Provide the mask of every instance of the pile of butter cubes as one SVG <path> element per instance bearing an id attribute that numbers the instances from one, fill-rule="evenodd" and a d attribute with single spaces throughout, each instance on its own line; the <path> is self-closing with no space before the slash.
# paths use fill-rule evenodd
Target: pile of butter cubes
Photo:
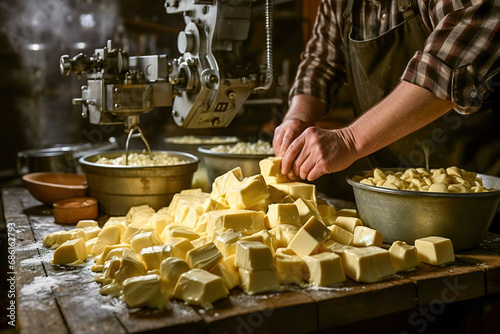
<path id="1" fill-rule="evenodd" d="M 429 237 L 417 240 L 414 247 L 398 240 L 388 249 L 382 248 L 383 238 L 380 232 L 363 225 L 355 209 L 336 209 L 324 201 L 317 200 L 315 185 L 299 182 L 290 182 L 280 171 L 282 158 L 272 157 L 260 161 L 261 174 L 244 178 L 240 168 L 236 168 L 217 178 L 213 184 L 211 193 L 205 193 L 198 189 L 184 190 L 174 196 L 169 206 L 156 211 L 147 205 L 132 207 L 124 217 L 112 217 L 100 228 L 95 220 L 81 220 L 74 230 L 51 233 L 44 238 L 44 245 L 54 249 L 53 264 L 81 264 L 92 255 L 95 263 L 91 269 L 99 274 L 94 279 L 102 285 L 100 292 L 105 295 L 120 297 L 131 307 L 169 308 L 171 298 L 177 298 L 210 310 L 213 302 L 228 295 L 231 288 L 240 287 L 247 295 L 280 290 L 283 284 L 296 284 L 302 287 L 323 287 L 341 284 L 348 277 L 358 282 L 371 283 L 385 279 L 399 271 L 412 270 L 422 261 L 436 266 L 455 261 L 450 239 L 438 237 Z"/>

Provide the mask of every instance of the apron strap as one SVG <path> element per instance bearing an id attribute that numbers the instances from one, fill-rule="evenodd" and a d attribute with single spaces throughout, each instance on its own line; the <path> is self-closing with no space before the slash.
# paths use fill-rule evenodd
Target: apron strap
<path id="1" fill-rule="evenodd" d="M 416 0 L 398 0 L 398 8 L 401 13 L 402 11 L 403 16 L 405 20 L 406 21 L 414 17 L 415 15 L 414 6 L 418 11 L 418 5 Z"/>

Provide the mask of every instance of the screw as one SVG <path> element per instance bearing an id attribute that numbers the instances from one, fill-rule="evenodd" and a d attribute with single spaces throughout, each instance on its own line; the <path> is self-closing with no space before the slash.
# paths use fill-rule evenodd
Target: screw
<path id="1" fill-rule="evenodd" d="M 114 108 L 117 109 L 121 109 L 121 105 L 119 104 L 114 104 Z"/>
<path id="2" fill-rule="evenodd" d="M 472 90 L 469 95 L 470 95 L 470 97 L 474 99 L 477 98 L 478 94 L 476 90 Z"/>

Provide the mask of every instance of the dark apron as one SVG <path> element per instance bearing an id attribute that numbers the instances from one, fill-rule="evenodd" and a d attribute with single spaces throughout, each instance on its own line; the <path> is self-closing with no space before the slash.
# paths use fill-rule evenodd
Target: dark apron
<path id="1" fill-rule="evenodd" d="M 361 41 L 356 38 L 356 27 L 353 23 L 351 14 L 354 0 L 349 0 L 344 15 L 345 24 L 344 31 L 344 36 L 347 77 L 356 115 L 362 114 L 390 93 L 400 81 L 401 76 L 410 60 L 417 50 L 422 50 L 426 39 L 429 33 L 420 16 L 417 1 L 399 0 L 400 9 L 404 17 L 405 21 L 387 32 L 375 38 Z M 463 116 L 452 110 L 440 118 L 419 130 L 370 155 L 370 161 L 374 167 L 425 167 L 423 146 L 427 145 L 430 150 L 430 167 L 438 168 L 456 165 L 478 172 L 485 172 L 483 168 L 479 167 L 473 156 L 477 153 L 477 147 L 482 144 L 481 140 L 488 140 L 488 138 L 478 139 L 478 135 L 487 131 L 485 127 L 492 128 L 493 134 L 498 139 L 498 117 L 489 112 L 477 112 L 471 115 Z M 406 8 L 402 8 L 402 4 L 406 4 Z"/>

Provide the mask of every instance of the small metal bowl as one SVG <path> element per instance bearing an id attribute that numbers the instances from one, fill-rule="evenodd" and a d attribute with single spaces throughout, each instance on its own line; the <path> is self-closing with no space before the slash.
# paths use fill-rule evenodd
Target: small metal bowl
<path id="1" fill-rule="evenodd" d="M 213 181 L 219 176 L 237 167 L 241 168 L 242 172 L 245 177 L 261 173 L 260 172 L 259 162 L 261 160 L 274 155 L 272 154 L 246 154 L 224 153 L 211 151 L 208 147 L 199 147 L 198 152 L 202 155 L 208 177 L 209 184 L 212 185 Z"/>
<path id="2" fill-rule="evenodd" d="M 476 248 L 480 245 L 497 211 L 500 201 L 500 178 L 486 175 L 478 174 L 486 188 L 496 190 L 480 193 L 446 193 L 424 192 L 391 189 L 367 185 L 351 180 L 355 175 L 363 176 L 370 171 L 361 171 L 347 175 L 347 181 L 353 188 L 356 203 L 360 218 L 366 225 L 380 231 L 384 237 L 384 242 L 391 243 L 398 240 L 413 244 L 416 239 L 429 236 L 439 236 L 451 239 L 455 250 L 458 251 Z M 403 171 L 405 169 L 389 168 L 381 170 Z"/>
<path id="3" fill-rule="evenodd" d="M 106 157 L 110 159 L 116 158 L 124 154 L 124 151 L 109 151 L 87 155 L 78 160 L 87 177 L 89 195 L 97 199 L 102 212 L 109 215 L 125 215 L 132 206 L 147 204 L 156 210 L 168 205 L 174 194 L 182 190 L 191 188 L 192 178 L 200 160 L 195 156 L 187 153 L 170 151 L 153 151 L 153 153 L 166 153 L 187 160 L 186 164 L 161 166 L 126 166 L 99 164 L 95 162 L 101 157 Z M 143 153 L 138 151 L 131 151 L 128 153 Z"/>

